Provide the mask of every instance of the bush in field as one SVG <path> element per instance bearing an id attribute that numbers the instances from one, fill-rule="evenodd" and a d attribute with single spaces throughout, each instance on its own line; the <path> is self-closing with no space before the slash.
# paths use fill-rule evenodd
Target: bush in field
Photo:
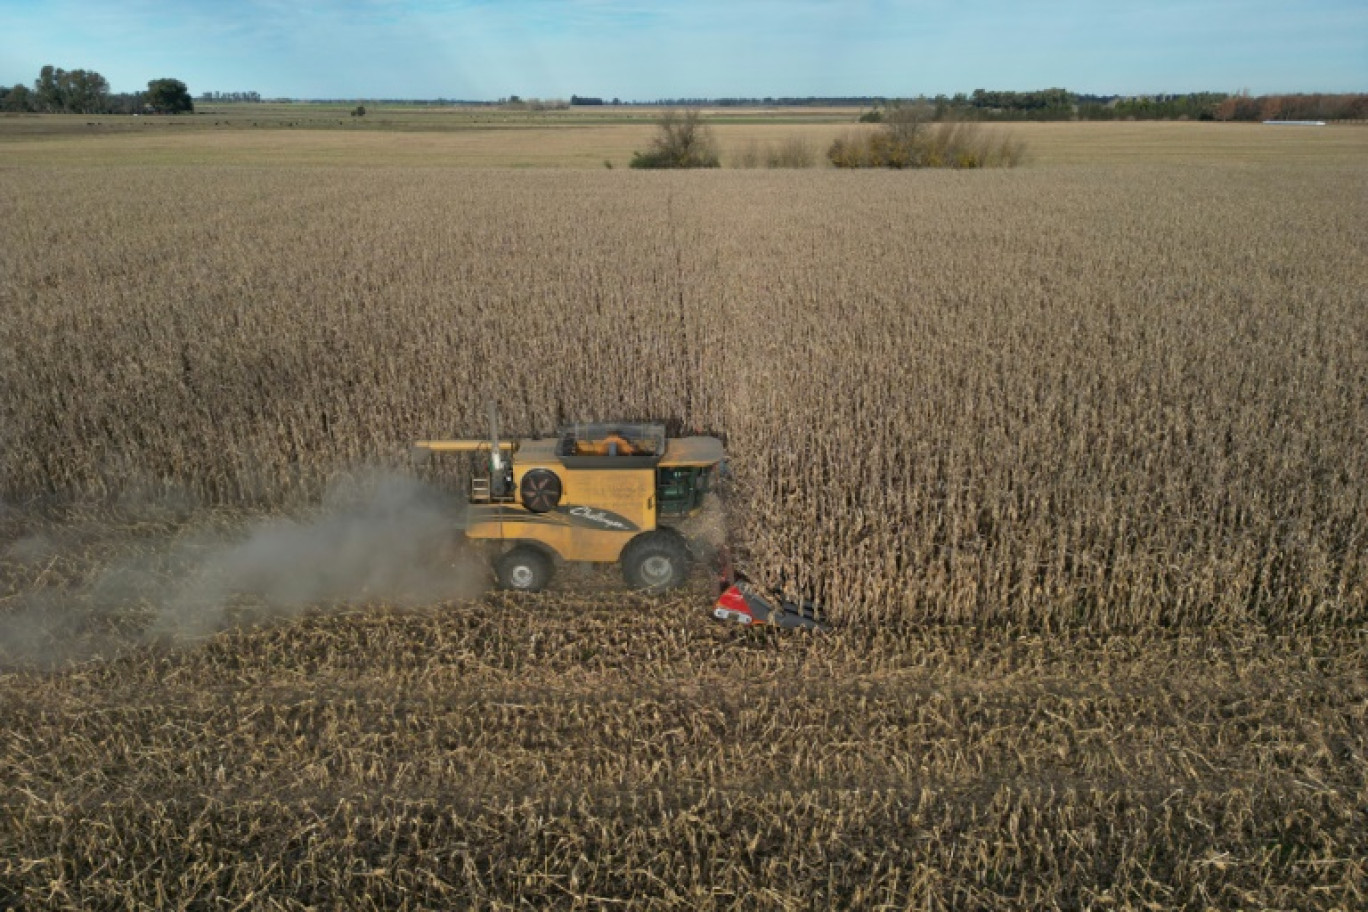
<path id="1" fill-rule="evenodd" d="M 932 109 L 928 106 L 891 107 L 883 113 L 879 130 L 850 135 L 835 140 L 826 154 L 833 166 L 844 168 L 884 167 L 891 168 L 959 168 L 1014 167 L 1024 159 L 1024 144 L 1010 137 L 989 133 L 978 124 L 961 122 L 931 123 Z"/>
<path id="2" fill-rule="evenodd" d="M 828 149 L 827 157 L 833 166 L 840 168 L 960 168 L 1015 167 L 1024 160 L 1025 148 L 1024 143 L 1009 136 L 998 136 L 986 132 L 976 123 L 943 123 L 929 126 L 909 136 L 899 136 L 889 131 L 854 134 L 836 139 Z"/>
<path id="3" fill-rule="evenodd" d="M 711 131 L 704 123 L 700 112 L 696 109 L 678 110 L 664 111 L 657 122 L 658 132 L 647 152 L 635 152 L 630 164 L 632 168 L 713 168 L 721 166 L 716 143 Z"/>

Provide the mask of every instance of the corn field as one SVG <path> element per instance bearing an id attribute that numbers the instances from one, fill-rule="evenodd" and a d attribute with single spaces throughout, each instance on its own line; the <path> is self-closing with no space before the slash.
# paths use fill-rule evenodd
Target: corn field
<path id="1" fill-rule="evenodd" d="M 890 624 L 1001 622 L 1114 628 L 1252 620 L 1284 627 L 1361 623 L 1368 614 L 1368 477 L 1368 233 L 1361 170 L 1263 171 L 1257 192 L 1243 172 L 1131 168 L 977 175 L 767 174 L 674 175 L 253 171 L 72 172 L 59 187 L 7 185 L 3 234 L 5 293 L 0 384 L 6 391 L 1 479 L 7 500 L 173 494 L 212 504 L 270 505 L 315 500 L 331 476 L 360 464 L 401 462 L 412 439 L 482 432 L 485 400 L 497 398 L 511 434 L 548 433 L 562 420 L 648 415 L 725 437 L 737 481 L 738 537 L 757 573 L 782 574 L 852 619 Z"/>
<path id="2" fill-rule="evenodd" d="M 97 643 L 58 671 L 0 667 L 0 905 L 29 908 L 1047 908 L 1356 908 L 1368 903 L 1368 459 L 1368 173 L 1361 165 L 1257 163 L 1182 167 L 1144 164 L 933 173 L 722 171 L 691 173 L 461 171 L 438 168 L 152 167 L 0 170 L 0 620 L 31 601 L 82 603 L 130 553 L 165 574 L 154 541 L 193 540 L 193 526 L 311 508 L 340 480 L 377 467 L 460 488 L 460 478 L 409 465 L 409 441 L 483 434 L 486 400 L 497 399 L 508 435 L 547 433 L 564 421 L 641 417 L 724 438 L 731 463 L 726 513 L 738 562 L 751 576 L 825 601 L 837 634 L 787 637 L 712 625 L 703 586 L 655 599 L 596 584 L 530 598 L 460 595 L 441 605 L 316 605 L 285 623 L 241 626 L 195 641 L 104 651 L 97 645 L 152 609 L 136 594 L 65 632 Z"/>

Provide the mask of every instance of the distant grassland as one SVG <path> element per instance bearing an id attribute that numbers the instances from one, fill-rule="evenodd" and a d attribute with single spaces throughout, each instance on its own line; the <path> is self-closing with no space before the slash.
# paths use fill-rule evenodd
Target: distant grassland
<path id="1" fill-rule="evenodd" d="M 478 108 L 368 107 L 365 117 L 351 117 L 352 105 L 209 105 L 185 117 L 137 117 L 57 115 L 0 115 L 0 162 L 4 165 L 151 165 L 174 164 L 563 168 L 626 167 L 634 152 L 645 148 L 653 135 L 658 108 L 602 108 L 539 112 Z M 1368 128 L 1356 125 L 1307 128 L 1236 124 L 1145 122 L 990 124 L 985 129 L 1018 137 L 1028 145 L 1027 165 L 1254 162 L 1329 164 L 1363 161 L 1368 155 Z M 822 166 L 832 140 L 870 126 L 857 124 L 859 109 L 812 109 L 720 109 L 707 112 L 727 167 L 748 147 L 800 139 L 813 147 Z"/>

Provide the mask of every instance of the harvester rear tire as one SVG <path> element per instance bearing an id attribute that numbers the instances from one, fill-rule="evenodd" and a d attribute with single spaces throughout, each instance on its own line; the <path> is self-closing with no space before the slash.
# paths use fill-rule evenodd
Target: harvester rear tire
<path id="1" fill-rule="evenodd" d="M 684 540 L 679 535 L 669 532 L 657 531 L 646 533 L 632 540 L 624 549 L 620 559 L 624 579 L 631 588 L 639 590 L 660 591 L 680 587 L 686 583 L 689 573 L 690 556 Z"/>
<path id="2" fill-rule="evenodd" d="M 500 556 L 495 563 L 495 571 L 499 586 L 507 590 L 527 592 L 539 592 L 549 583 L 554 571 L 553 563 L 547 555 L 538 549 L 527 546 L 518 546 Z"/>

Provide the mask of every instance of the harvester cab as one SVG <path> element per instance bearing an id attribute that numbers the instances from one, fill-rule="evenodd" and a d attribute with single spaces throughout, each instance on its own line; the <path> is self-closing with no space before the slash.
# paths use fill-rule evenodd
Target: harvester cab
<path id="1" fill-rule="evenodd" d="M 559 561 L 618 563 L 629 586 L 636 589 L 661 590 L 683 585 L 690 571 L 690 546 L 676 524 L 700 512 L 724 453 L 720 440 L 709 436 L 667 437 L 664 424 L 645 422 L 580 423 L 561 427 L 552 438 L 501 439 L 497 415 L 491 410 L 491 434 L 485 439 L 425 440 L 414 445 L 421 451 L 472 453 L 476 468 L 471 479 L 465 536 L 490 547 L 496 578 L 503 588 L 537 592 L 549 583 Z"/>

